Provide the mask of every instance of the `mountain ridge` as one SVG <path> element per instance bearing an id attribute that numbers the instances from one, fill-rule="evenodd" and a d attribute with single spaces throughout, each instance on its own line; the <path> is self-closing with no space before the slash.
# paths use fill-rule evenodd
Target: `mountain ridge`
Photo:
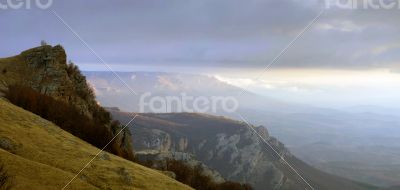
<path id="1" fill-rule="evenodd" d="M 296 157 L 315 167 L 331 174 L 348 178 L 360 182 L 385 187 L 399 184 L 398 178 L 400 169 L 398 164 L 400 156 L 392 153 L 399 150 L 399 127 L 400 122 L 394 109 L 370 108 L 365 112 L 364 108 L 346 108 L 338 109 L 311 107 L 304 105 L 293 105 L 288 102 L 278 103 L 267 97 L 252 96 L 245 92 L 239 102 L 238 112 L 249 121 L 254 124 L 267 126 L 270 133 L 284 143 Z M 230 96 L 239 92 L 236 87 L 232 93 L 224 93 L 223 91 L 229 87 L 220 88 L 221 92 L 217 92 L 215 86 L 224 84 L 199 74 L 186 74 L 162 72 L 148 72 L 137 71 L 117 73 L 133 88 L 142 92 L 150 92 L 152 97 L 165 97 L 172 96 L 181 97 L 180 92 L 195 97 Z M 117 106 L 125 111 L 138 111 L 138 99 L 125 92 L 124 88 L 117 79 L 113 79 L 111 72 L 84 72 L 87 76 L 88 80 L 96 89 L 101 104 Z M 156 80 L 160 75 L 171 82 L 184 87 L 174 91 L 170 90 L 160 91 L 154 86 L 163 86 Z M 240 120 L 237 114 L 226 113 L 218 111 L 209 114 L 229 116 Z M 202 81 L 200 85 L 190 85 L 192 81 Z M 314 145 L 320 142 L 326 143 L 324 147 Z M 388 159 L 393 161 L 387 163 Z M 379 163 L 386 163 L 386 166 Z M 355 168 L 354 164 L 360 167 Z M 147 101 L 152 100 L 147 97 Z M 198 90 L 196 92 L 190 89 Z"/>
<path id="2" fill-rule="evenodd" d="M 224 117 L 195 113 L 165 113 L 161 114 L 151 113 L 147 113 L 143 114 L 139 113 L 135 126 L 129 126 L 133 132 L 134 146 L 136 150 L 152 149 L 163 152 L 172 151 L 187 152 L 195 155 L 196 159 L 204 163 L 211 168 L 218 171 L 226 179 L 243 183 L 248 183 L 257 189 L 299 189 L 310 188 L 293 171 L 280 161 L 280 157 L 258 138 L 258 136 L 250 132 L 245 123 Z M 344 190 L 369 189 L 377 189 L 371 186 L 365 185 L 319 171 L 309 166 L 295 157 L 276 139 L 268 135 L 268 131 L 263 127 L 256 127 L 258 131 L 263 133 L 269 143 L 297 169 L 311 184 L 316 189 L 324 189 L 328 190 L 340 189 Z M 130 113 L 114 111 L 111 112 L 115 118 L 121 121 L 125 121 L 129 119 Z"/>

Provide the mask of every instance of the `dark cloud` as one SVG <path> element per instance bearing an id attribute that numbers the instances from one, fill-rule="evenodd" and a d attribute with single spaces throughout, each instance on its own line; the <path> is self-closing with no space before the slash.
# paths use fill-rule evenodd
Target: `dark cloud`
<path id="1" fill-rule="evenodd" d="M 276 55 L 317 15 L 323 6 L 322 1 L 312 0 L 209 0 L 202 1 L 194 0 L 147 0 L 117 1 L 95 0 L 85 1 L 71 0 L 69 1 L 55 1 L 52 7 L 108 62 L 131 64 L 143 63 L 156 65 L 165 63 L 188 66 L 197 66 L 202 65 L 224 67 L 263 67 Z M 400 43 L 400 10 L 347 10 L 329 9 L 312 29 L 296 42 L 282 59 L 274 67 L 370 68 L 375 67 L 393 67 L 399 60 L 397 43 Z M 0 57 L 16 54 L 25 49 L 38 44 L 43 38 L 53 44 L 60 43 L 69 51 L 70 58 L 79 63 L 98 61 L 57 19 L 50 11 L 35 8 L 30 10 L 0 10 L 1 36 Z"/>

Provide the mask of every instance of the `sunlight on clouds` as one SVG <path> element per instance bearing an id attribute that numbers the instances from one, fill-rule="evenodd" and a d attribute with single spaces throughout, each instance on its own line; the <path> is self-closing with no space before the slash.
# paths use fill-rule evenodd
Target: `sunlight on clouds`
<path id="1" fill-rule="evenodd" d="M 217 75 L 216 78 L 229 84 L 241 87 L 253 92 L 272 97 L 279 98 L 283 97 L 289 100 L 301 103 L 314 104 L 321 106 L 342 105 L 351 104 L 355 105 L 362 104 L 390 104 L 394 101 L 400 99 L 400 74 L 394 73 L 387 69 L 371 70 L 333 70 L 311 69 L 282 69 L 280 70 L 271 70 L 266 73 L 259 79 L 255 79 L 256 74 L 244 76 L 241 74 L 239 78 L 230 76 Z"/>
<path id="2" fill-rule="evenodd" d="M 257 80 L 250 76 L 243 78 L 229 77 L 225 77 L 221 75 L 215 75 L 219 80 L 224 81 L 230 84 L 242 87 L 253 85 L 265 86 L 267 88 L 273 88 L 279 86 L 289 86 L 290 84 L 294 84 L 306 86 L 325 86 L 348 87 L 376 87 L 374 86 L 389 87 L 400 86 L 400 74 L 393 73 L 386 69 L 372 70 L 365 70 L 361 71 L 357 70 L 329 70 L 307 69 L 298 69 L 294 70 L 286 69 L 281 70 L 275 70 L 269 71 L 262 77 Z"/>

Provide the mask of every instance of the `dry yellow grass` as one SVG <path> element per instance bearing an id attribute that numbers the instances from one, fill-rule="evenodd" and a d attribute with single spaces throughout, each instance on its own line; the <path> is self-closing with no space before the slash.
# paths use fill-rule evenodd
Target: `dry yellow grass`
<path id="1" fill-rule="evenodd" d="M 23 71 L 23 73 L 28 74 L 32 72 L 27 72 L 28 67 L 24 61 L 22 60 L 20 56 L 13 56 L 15 57 L 1 58 L 0 59 L 0 87 L 4 86 L 5 81 L 6 82 L 16 82 L 18 78 L 22 78 L 21 77 L 22 72 L 18 73 L 17 71 Z"/>
<path id="2" fill-rule="evenodd" d="M 0 149 L 0 159 L 5 165 L 10 174 L 13 176 L 14 189 L 62 189 L 76 173 L 100 151 L 97 148 L 64 131 L 50 122 L 43 119 L 38 116 L 13 105 L 5 100 L 0 98 L 0 140 L 2 145 Z M 158 171 L 150 169 L 115 156 L 108 153 L 101 153 L 66 189 L 147 189 L 151 190 L 160 189 L 169 189 L 178 190 L 191 188 L 176 181 L 164 175 Z"/>

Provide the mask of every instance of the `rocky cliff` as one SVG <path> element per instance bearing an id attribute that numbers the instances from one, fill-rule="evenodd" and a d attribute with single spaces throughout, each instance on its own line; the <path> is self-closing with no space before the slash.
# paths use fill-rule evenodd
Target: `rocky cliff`
<path id="1" fill-rule="evenodd" d="M 264 151 L 264 146 L 254 134 L 241 123 L 223 118 L 210 116 L 199 114 L 142 114 L 136 119 L 135 124 L 132 128 L 135 149 L 140 150 L 146 150 L 150 149 L 162 152 L 173 152 L 177 151 L 189 153 L 196 159 L 200 161 L 209 167 L 217 171 L 227 180 L 249 183 L 257 189 L 266 189 L 263 187 L 268 187 L 268 189 L 278 189 L 282 186 L 291 186 L 294 182 L 287 179 L 282 171 L 275 165 L 280 161 L 273 156 L 272 157 Z M 284 146 L 275 139 L 269 136 L 267 130 L 263 127 L 258 127 L 257 130 L 272 144 L 277 147 L 281 154 L 287 156 L 292 156 L 284 147 Z M 124 113 L 116 111 L 112 111 L 114 118 L 124 121 L 126 119 Z"/>
<path id="2" fill-rule="evenodd" d="M 194 156 L 195 159 L 203 163 L 212 169 L 217 171 L 227 180 L 251 184 L 256 190 L 275 189 L 284 189 L 297 190 L 311 189 L 292 169 L 281 160 L 281 155 L 288 162 L 311 184 L 314 189 L 335 190 L 339 189 L 343 190 L 370 189 L 367 187 L 342 178 L 324 173 L 309 166 L 295 157 L 285 148 L 283 144 L 273 137 L 269 136 L 267 129 L 263 126 L 257 127 L 253 126 L 263 137 L 268 142 L 269 146 L 248 128 L 247 124 L 226 118 L 202 114 L 189 113 L 147 114 L 140 114 L 131 126 L 135 149 L 139 151 L 142 150 L 152 149 L 161 152 L 172 152 L 177 151 L 187 153 Z M 126 121 L 130 119 L 130 114 L 114 110 L 111 112 L 116 120 Z M 274 149 L 273 151 L 269 145 L 271 145 Z"/>
<path id="3" fill-rule="evenodd" d="M 30 87 L 41 93 L 66 102 L 77 107 L 82 113 L 90 118 L 95 117 L 104 112 L 103 108 L 97 104 L 94 93 L 88 84 L 85 77 L 81 73 L 78 68 L 71 62 L 67 64 L 67 56 L 65 51 L 62 46 L 58 45 L 53 47 L 49 45 L 45 45 L 24 51 L 19 55 L 12 57 L 0 59 L 0 89 L 6 89 L 8 85 L 18 84 Z M 116 138 L 122 147 L 127 151 L 132 151 L 132 148 L 129 131 L 125 130 Z M 111 125 L 107 125 L 115 135 L 120 129 L 111 129 Z"/>
<path id="4" fill-rule="evenodd" d="M 1 63 L 1 67 L 5 71 L 0 78 L 4 86 L 16 83 L 29 86 L 42 93 L 75 105 L 83 112 L 89 116 L 91 116 L 94 110 L 98 108 L 94 95 L 91 89 L 86 83 L 86 79 L 73 64 L 67 64 L 67 56 L 62 46 L 58 45 L 53 47 L 48 45 L 45 45 L 24 51 L 19 55 L 11 58 L 3 59 Z"/>

